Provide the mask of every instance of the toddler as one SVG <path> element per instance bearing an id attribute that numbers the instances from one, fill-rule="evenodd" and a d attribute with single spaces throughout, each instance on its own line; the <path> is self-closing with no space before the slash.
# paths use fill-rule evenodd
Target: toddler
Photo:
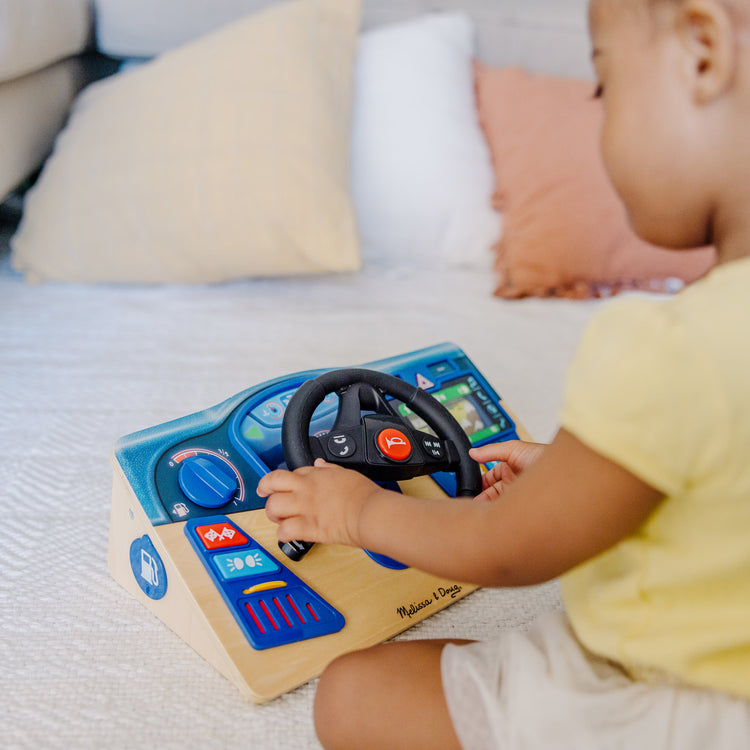
<path id="1" fill-rule="evenodd" d="M 487 446 L 471 451 L 476 461 L 498 461 L 477 500 L 426 500 L 388 492 L 356 473 L 328 464 L 266 475 L 258 487 L 281 540 L 302 539 L 365 547 L 440 576 L 487 586 L 524 586 L 560 577 L 565 611 L 544 616 L 527 632 L 509 632 L 488 643 L 401 641 L 346 655 L 334 661 L 320 679 L 315 708 L 316 729 L 325 748 L 429 748 L 519 748 L 724 750 L 750 747 L 750 135 L 750 0 L 592 0 L 589 13 L 595 66 L 605 113 L 601 144 L 607 170 L 626 207 L 632 227 L 645 240 L 680 251 L 711 242 L 717 247 L 718 265 L 706 277 L 666 301 L 639 297 L 612 302 L 593 319 L 570 369 L 558 433 L 549 446 L 517 442 Z"/>

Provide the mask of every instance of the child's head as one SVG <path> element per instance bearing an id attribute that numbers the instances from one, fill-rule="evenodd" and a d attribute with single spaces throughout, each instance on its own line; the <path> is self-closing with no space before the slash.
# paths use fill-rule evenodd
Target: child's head
<path id="1" fill-rule="evenodd" d="M 647 241 L 674 248 L 690 247 L 718 240 L 726 224 L 724 215 L 731 206 L 731 195 L 743 186 L 746 200 L 750 198 L 750 145 L 748 137 L 750 119 L 750 0 L 591 0 L 590 11 L 593 58 L 604 101 L 605 119 L 602 135 L 602 151 L 611 180 L 625 203 L 633 229 Z M 746 201 L 742 213 L 748 214 Z"/>

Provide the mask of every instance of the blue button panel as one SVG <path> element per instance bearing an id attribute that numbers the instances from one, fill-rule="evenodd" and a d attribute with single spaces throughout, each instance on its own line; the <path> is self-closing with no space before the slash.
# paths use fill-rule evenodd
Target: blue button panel
<path id="1" fill-rule="evenodd" d="M 189 520 L 186 524 L 184 531 L 193 548 L 198 555 L 251 646 L 257 650 L 261 650 L 339 632 L 346 624 L 343 615 L 225 516 L 212 516 Z M 207 526 L 223 528 L 226 541 L 216 543 L 216 535 L 206 531 Z M 231 536 L 226 530 L 237 532 Z"/>

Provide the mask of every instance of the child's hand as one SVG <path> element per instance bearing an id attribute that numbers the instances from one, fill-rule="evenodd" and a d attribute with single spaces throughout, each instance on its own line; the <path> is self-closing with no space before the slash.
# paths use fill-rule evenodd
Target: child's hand
<path id="1" fill-rule="evenodd" d="M 500 462 L 483 476 L 483 492 L 476 498 L 483 500 L 493 500 L 500 496 L 507 487 L 518 475 L 541 455 L 547 446 L 542 444 L 520 441 L 507 441 L 471 449 L 470 454 L 473 459 L 481 463 L 495 461 Z"/>
<path id="2" fill-rule="evenodd" d="M 363 506 L 376 494 L 384 490 L 360 473 L 317 459 L 313 467 L 303 467 L 292 472 L 280 470 L 274 471 L 261 478 L 257 490 L 258 496 L 267 497 L 266 513 L 270 520 L 279 525 L 277 534 L 280 542 L 299 540 L 361 546 L 359 522 Z"/>

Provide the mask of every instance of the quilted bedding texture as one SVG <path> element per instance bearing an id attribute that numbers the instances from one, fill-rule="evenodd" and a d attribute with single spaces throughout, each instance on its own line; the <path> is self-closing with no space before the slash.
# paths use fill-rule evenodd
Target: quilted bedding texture
<path id="1" fill-rule="evenodd" d="M 150 287 L 27 285 L 11 270 L 6 249 L 0 253 L 0 485 L 0 653 L 4 748 L 47 747 L 252 747 L 296 750 L 318 747 L 312 725 L 313 682 L 264 706 L 248 705 L 240 693 L 111 579 L 106 565 L 111 477 L 110 454 L 117 437 L 208 407 L 249 386 L 283 374 L 312 368 L 355 365 L 448 340 L 463 346 L 536 439 L 547 440 L 553 435 L 565 370 L 583 326 L 601 302 L 557 300 L 502 301 L 490 295 L 491 280 L 479 271 L 411 273 L 382 269 L 335 277 L 241 282 L 220 286 Z M 543 611 L 560 606 L 555 583 L 536 588 L 516 590 L 480 590 L 400 636 L 487 638 L 505 628 L 524 625 Z"/>

